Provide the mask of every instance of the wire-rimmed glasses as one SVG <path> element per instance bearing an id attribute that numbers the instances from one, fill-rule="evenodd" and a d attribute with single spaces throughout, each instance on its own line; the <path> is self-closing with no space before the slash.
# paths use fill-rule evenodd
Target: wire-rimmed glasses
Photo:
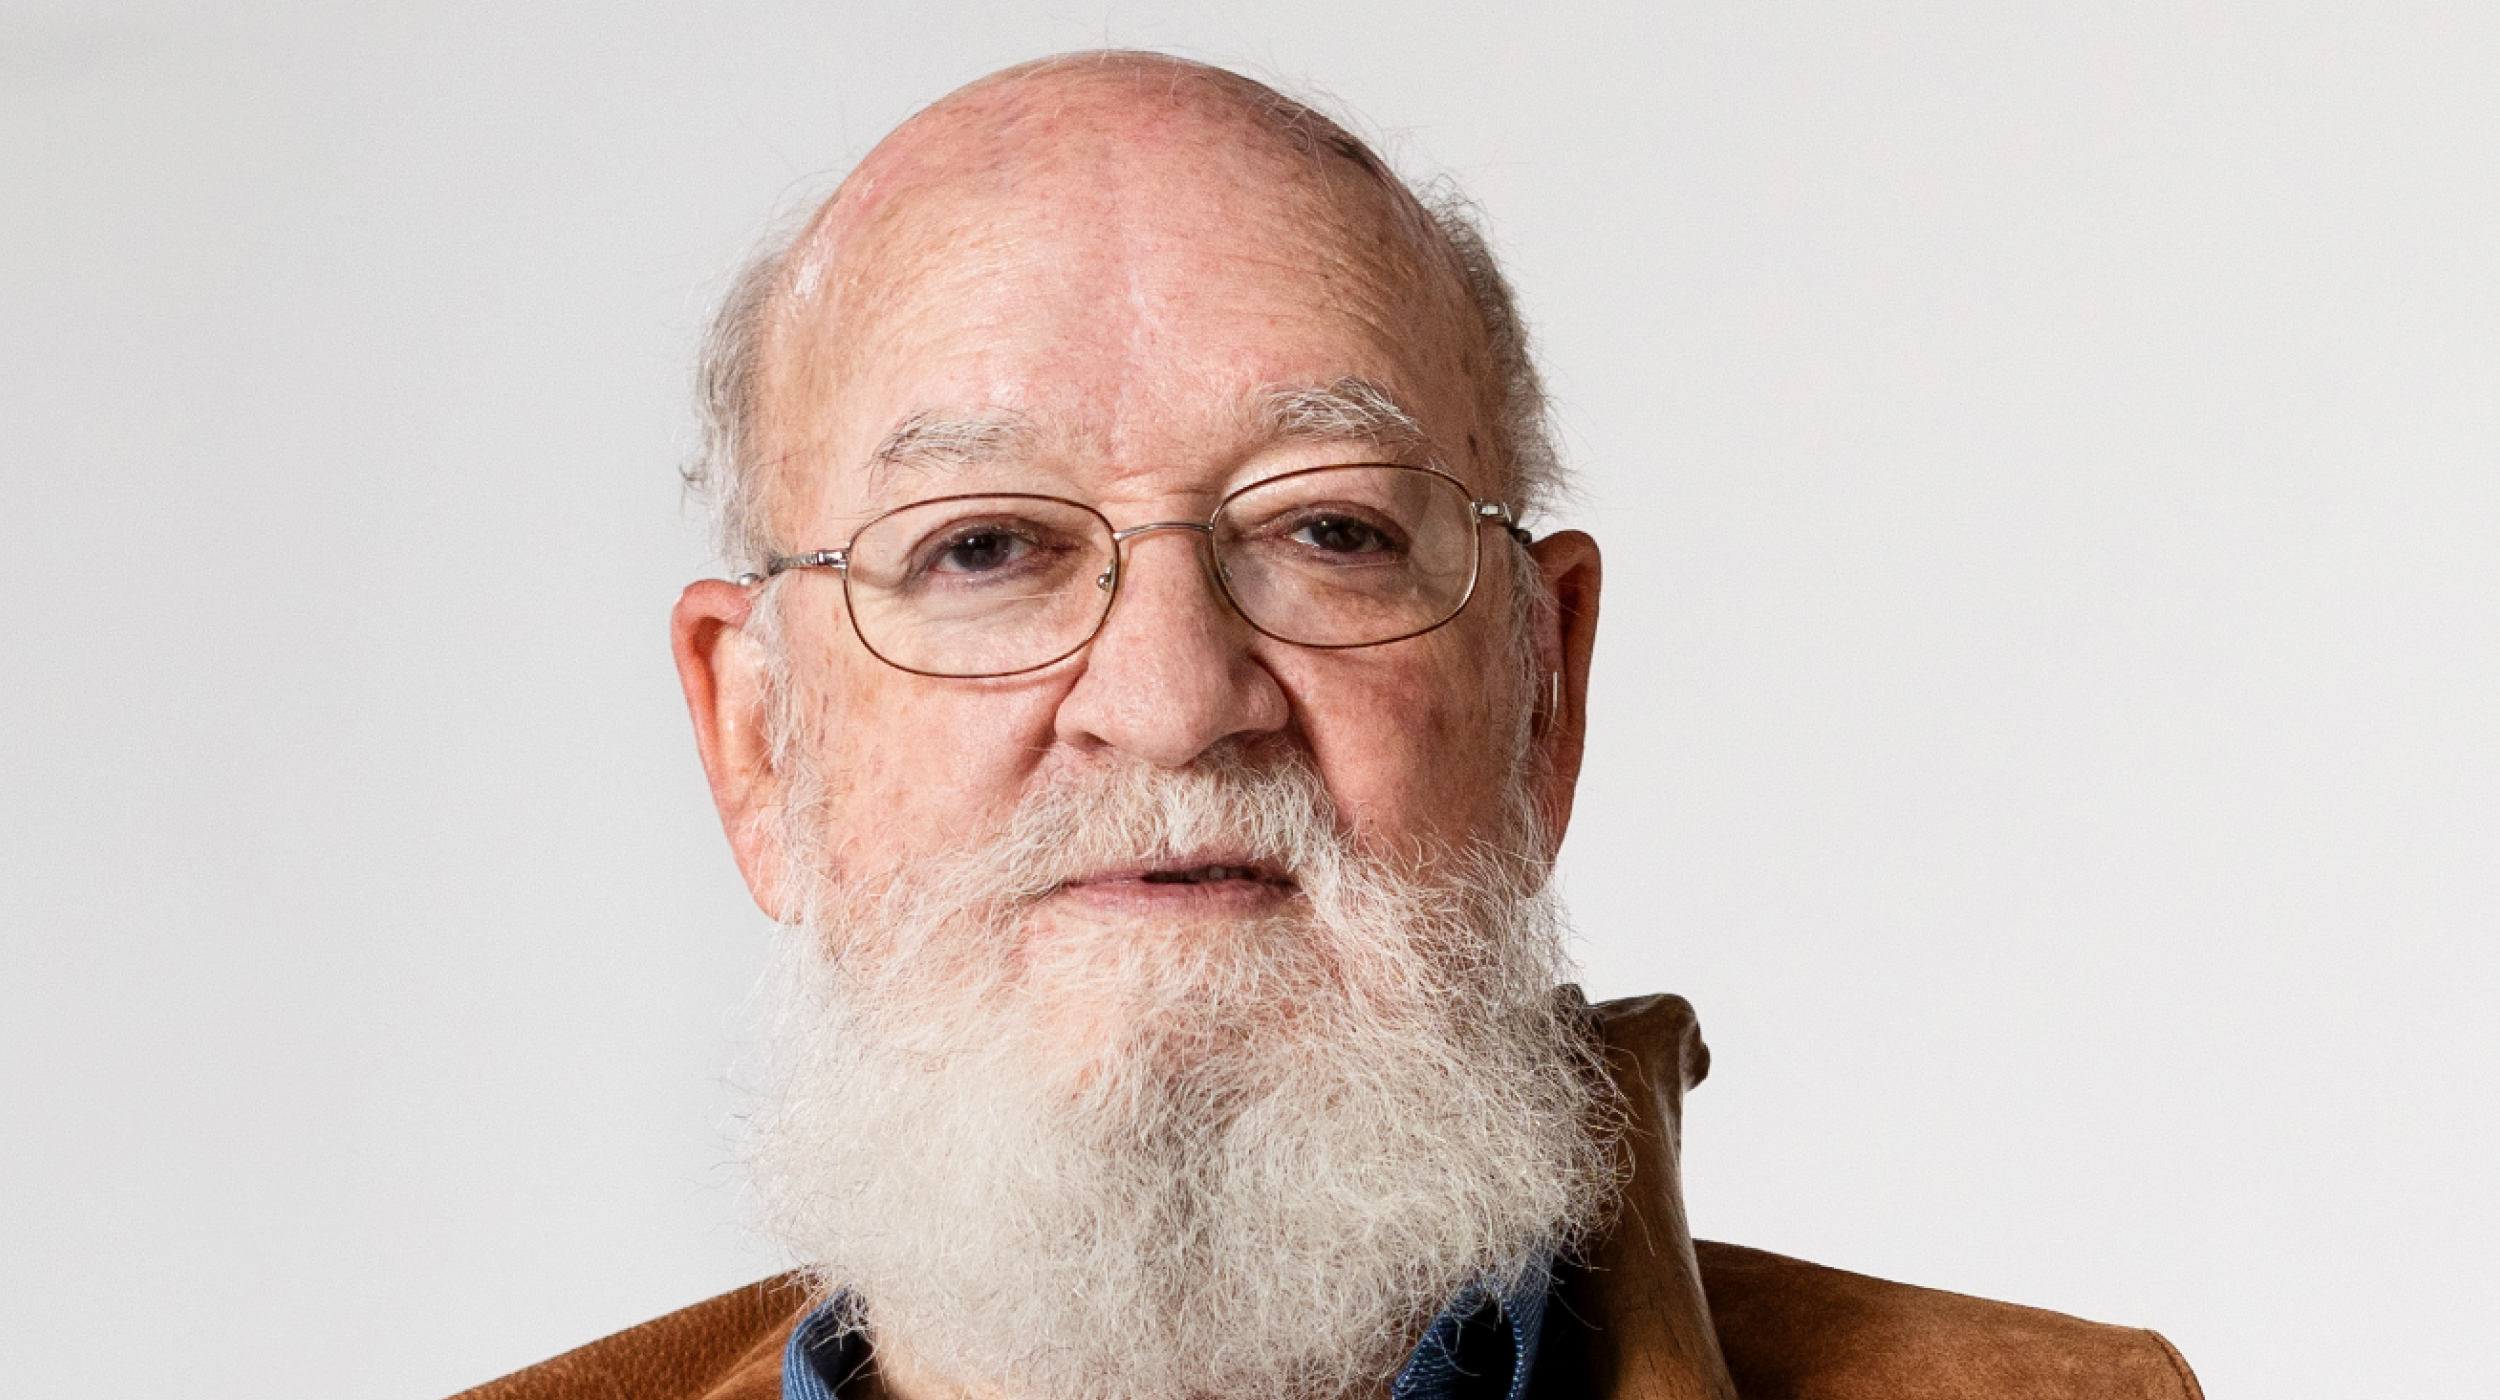
<path id="1" fill-rule="evenodd" d="M 1457 479 L 1429 467 L 1368 463 L 1312 468 L 1261 480 L 1224 496 L 1206 521 L 1159 521 L 1118 529 L 1091 506 L 1048 495 L 1004 493 L 945 496 L 904 505 L 869 520 L 840 548 L 773 557 L 750 583 L 794 570 L 827 569 L 840 573 L 852 626 L 872 655 L 902 670 L 936 677 L 987 678 L 1036 670 L 1071 656 L 1092 641 L 1115 603 L 1123 571 L 1121 545 L 1155 530 L 1186 530 L 1204 536 L 1203 558 L 1220 595 L 1256 630 L 1279 641 L 1325 650 L 1379 645 L 1427 633 L 1455 618 L 1471 598 L 1481 568 L 1480 527 L 1491 522 L 1525 543 L 1508 503 L 1478 499 Z"/>

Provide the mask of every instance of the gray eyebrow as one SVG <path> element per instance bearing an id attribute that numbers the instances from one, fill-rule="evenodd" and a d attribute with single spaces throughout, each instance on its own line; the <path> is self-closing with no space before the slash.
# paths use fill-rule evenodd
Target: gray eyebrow
<path id="1" fill-rule="evenodd" d="M 1402 456 L 1431 446 L 1416 416 L 1399 404 L 1387 388 L 1366 379 L 1347 377 L 1319 387 L 1283 387 L 1267 391 L 1260 404 L 1260 420 L 1269 438 L 1279 441 L 1309 440 L 1374 442 Z"/>
<path id="2" fill-rule="evenodd" d="M 1321 386 L 1286 386 L 1267 389 L 1255 397 L 1253 414 L 1263 437 L 1270 442 L 1330 441 L 1378 444 L 1387 454 L 1402 457 L 1428 450 L 1431 445 L 1416 416 L 1398 403 L 1385 387 L 1363 378 L 1346 377 Z M 1006 460 L 1028 459 L 1035 450 L 1035 433 L 1022 418 L 1009 413 L 931 410 L 911 415 L 887 434 L 866 459 L 871 490 L 884 490 L 901 471 L 940 476 Z"/>
<path id="3" fill-rule="evenodd" d="M 914 415 L 892 429 L 871 453 L 866 464 L 872 488 L 881 488 L 903 470 L 939 475 L 1030 453 L 1031 433 L 1016 416 L 995 413 L 966 415 L 930 410 Z"/>

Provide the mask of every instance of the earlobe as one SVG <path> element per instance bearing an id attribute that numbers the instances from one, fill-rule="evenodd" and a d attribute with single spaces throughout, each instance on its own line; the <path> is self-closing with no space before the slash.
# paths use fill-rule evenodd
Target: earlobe
<path id="1" fill-rule="evenodd" d="M 1531 719 L 1531 736 L 1541 740 L 1551 734 L 1562 713 L 1562 676 L 1560 671 L 1541 659 L 1542 680 L 1538 687 Z"/>
<path id="2" fill-rule="evenodd" d="M 699 751 L 716 808 L 738 864 L 758 905 L 770 916 L 780 917 L 780 861 L 773 820 L 782 802 L 780 777 L 774 767 L 766 721 L 766 660 L 759 642 L 745 629 L 757 591 L 753 587 L 721 580 L 701 580 L 686 588 L 671 613 L 672 650 Z"/>

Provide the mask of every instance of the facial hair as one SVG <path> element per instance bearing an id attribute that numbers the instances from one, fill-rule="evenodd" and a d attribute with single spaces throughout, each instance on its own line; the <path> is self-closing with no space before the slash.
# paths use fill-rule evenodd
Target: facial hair
<path id="1" fill-rule="evenodd" d="M 838 1297 L 930 1372 L 1036 1400 L 1339 1397 L 1386 1381 L 1429 1318 L 1472 1283 L 1505 1290 L 1595 1225 L 1611 1199 L 1614 1106 L 1575 1022 L 1553 995 L 1565 967 L 1561 926 L 1521 799 L 1498 837 L 1468 850 L 1412 850 L 1393 862 L 1342 835 L 1322 783 L 1296 758 L 1253 763 L 1225 749 L 1185 770 L 1086 770 L 1064 774 L 1026 799 L 1000 834 L 864 877 L 810 876 L 780 941 L 766 1089 L 746 1149 L 767 1220 L 828 1298 Z M 1214 847 L 1292 875 L 1299 894 L 1272 915 L 1072 938 L 1033 938 L 1033 910 L 1063 883 L 1097 870 L 1183 860 Z"/>

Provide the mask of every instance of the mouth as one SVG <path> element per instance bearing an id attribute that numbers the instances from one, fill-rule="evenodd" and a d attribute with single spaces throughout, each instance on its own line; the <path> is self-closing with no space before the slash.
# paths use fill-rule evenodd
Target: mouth
<path id="1" fill-rule="evenodd" d="M 1172 909 L 1201 906 L 1237 906 L 1251 908 L 1280 902 L 1299 894 L 1298 883 L 1279 866 L 1229 853 L 1207 857 L 1194 853 L 1177 859 L 1099 871 L 1065 882 L 1060 891 L 1084 902 Z"/>
<path id="2" fill-rule="evenodd" d="M 1225 881 L 1251 881 L 1273 885 L 1290 886 L 1289 882 L 1259 866 L 1243 864 L 1205 864 L 1183 868 L 1153 869 L 1142 872 L 1137 878 L 1147 884 L 1204 884 Z"/>

